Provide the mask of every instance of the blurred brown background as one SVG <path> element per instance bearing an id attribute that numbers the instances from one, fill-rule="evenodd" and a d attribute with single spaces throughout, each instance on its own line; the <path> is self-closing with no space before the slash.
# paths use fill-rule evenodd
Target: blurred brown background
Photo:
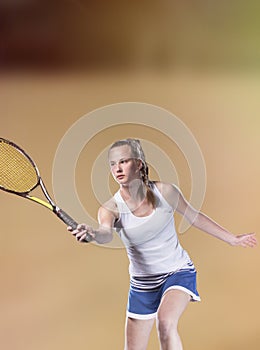
<path id="1" fill-rule="evenodd" d="M 52 167 L 54 155 L 61 138 L 73 123 L 90 111 L 112 103 L 131 101 L 150 103 L 167 109 L 180 118 L 196 137 L 205 158 L 208 179 L 203 211 L 234 233 L 259 231 L 259 147 L 260 111 L 259 100 L 260 84 L 259 67 L 260 51 L 259 1 L 167 1 L 95 2 L 66 0 L 54 1 L 13 0 L 0 3 L 0 54 L 1 76 L 0 84 L 1 136 L 11 139 L 26 149 L 37 162 L 49 189 L 52 185 Z M 123 349 L 124 317 L 128 291 L 127 258 L 123 249 L 111 249 L 77 244 L 66 232 L 66 228 L 45 209 L 9 194 L 0 193 L 2 225 L 0 239 L 0 266 L 1 272 L 0 305 L 0 344 L 3 349 L 49 350 L 68 349 Z M 225 350 L 260 349 L 260 323 L 258 299 L 260 290 L 259 273 L 259 247 L 253 250 L 232 248 L 194 229 L 190 230 L 179 238 L 193 259 L 199 272 L 199 286 L 202 302 L 191 305 L 182 318 L 180 329 L 186 350 Z M 119 136 L 137 136 L 158 143 L 167 150 L 168 140 L 135 126 L 130 129 L 123 125 L 117 131 Z M 95 215 L 98 206 L 95 200 L 88 201 L 89 188 L 84 188 L 90 174 L 84 173 L 83 157 L 79 164 L 77 182 L 86 206 Z M 188 197 L 190 186 L 183 161 L 169 151 L 181 179 L 180 186 Z M 92 155 L 96 155 L 100 140 L 97 135 L 86 150 Z M 148 350 L 159 348 L 154 329 Z M 106 141 L 110 135 L 104 135 Z"/>

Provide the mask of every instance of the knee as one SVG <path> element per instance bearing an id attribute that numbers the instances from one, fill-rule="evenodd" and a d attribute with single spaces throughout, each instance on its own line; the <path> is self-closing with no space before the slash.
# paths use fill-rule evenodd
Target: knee
<path id="1" fill-rule="evenodd" d="M 157 322 L 157 326 L 159 337 L 161 341 L 166 341 L 166 340 L 175 336 L 178 334 L 177 327 L 177 323 L 176 321 L 172 319 L 162 318 L 158 318 Z"/>

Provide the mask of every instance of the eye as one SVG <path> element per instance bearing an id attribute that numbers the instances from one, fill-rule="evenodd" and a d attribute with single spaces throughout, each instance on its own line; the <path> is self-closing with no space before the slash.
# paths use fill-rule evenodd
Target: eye
<path id="1" fill-rule="evenodd" d="M 125 158 L 127 159 L 122 159 L 117 162 L 113 161 L 112 161 L 109 163 L 110 167 L 114 167 L 118 164 L 123 165 L 123 164 L 127 164 L 131 159 L 132 158 Z"/>
<path id="2" fill-rule="evenodd" d="M 132 158 L 128 158 L 126 159 L 122 159 L 120 162 L 120 164 L 127 164 L 131 159 Z"/>

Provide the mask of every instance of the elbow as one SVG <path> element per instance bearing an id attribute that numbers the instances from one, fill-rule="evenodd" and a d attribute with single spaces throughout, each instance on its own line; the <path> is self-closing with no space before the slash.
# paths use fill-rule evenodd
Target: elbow
<path id="1" fill-rule="evenodd" d="M 193 226 L 197 228 L 200 228 L 202 226 L 202 222 L 201 213 L 196 211 L 196 213 L 194 210 L 193 212 L 186 216 L 186 220 Z"/>
<path id="2" fill-rule="evenodd" d="M 195 214 L 191 217 L 189 217 L 189 223 L 195 228 L 203 231 L 207 231 L 208 227 L 208 222 L 207 220 L 202 213 L 198 212 L 197 213 L 193 213 Z"/>

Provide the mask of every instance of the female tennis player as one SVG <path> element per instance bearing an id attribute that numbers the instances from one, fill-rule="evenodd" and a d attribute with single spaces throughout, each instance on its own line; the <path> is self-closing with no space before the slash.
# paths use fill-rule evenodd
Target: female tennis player
<path id="1" fill-rule="evenodd" d="M 125 350 L 146 350 L 152 327 L 156 318 L 160 345 L 162 350 L 179 350 L 183 349 L 180 337 L 177 329 L 179 319 L 190 301 L 199 301 L 200 299 L 196 286 L 196 270 L 188 254 L 179 243 L 175 228 L 173 212 L 177 212 L 184 216 L 187 221 L 195 227 L 233 246 L 254 247 L 257 243 L 254 233 L 234 235 L 201 212 L 193 208 L 186 200 L 179 189 L 174 185 L 166 183 L 150 181 L 148 177 L 148 168 L 140 141 L 135 139 L 128 139 L 115 142 L 109 149 L 109 162 L 111 171 L 114 178 L 119 185 L 119 189 L 109 201 L 100 207 L 98 214 L 99 225 L 98 229 L 94 229 L 84 224 L 79 225 L 72 233 L 80 242 L 84 242 L 88 232 L 92 239 L 100 244 L 110 242 L 113 237 L 113 229 L 117 231 L 125 245 L 129 259 L 130 285 L 126 323 Z"/>

